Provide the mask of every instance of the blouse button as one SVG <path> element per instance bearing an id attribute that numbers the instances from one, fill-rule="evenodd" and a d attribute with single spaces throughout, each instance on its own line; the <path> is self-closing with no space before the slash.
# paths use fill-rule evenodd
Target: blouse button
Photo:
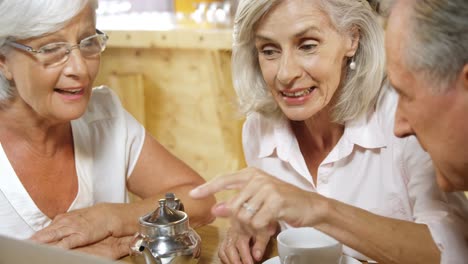
<path id="1" fill-rule="evenodd" d="M 319 181 L 320 181 L 321 184 L 328 184 L 328 177 L 326 176 L 321 176 Z"/>

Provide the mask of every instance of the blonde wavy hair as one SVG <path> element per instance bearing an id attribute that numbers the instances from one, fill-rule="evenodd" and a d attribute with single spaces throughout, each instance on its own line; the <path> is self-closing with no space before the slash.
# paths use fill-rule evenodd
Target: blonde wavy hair
<path id="1" fill-rule="evenodd" d="M 317 0 L 321 8 L 330 18 L 337 31 L 343 34 L 351 34 L 351 30 L 357 27 L 360 32 L 359 46 L 354 57 L 355 61 L 358 66 L 355 71 L 348 71 L 337 92 L 332 114 L 335 122 L 342 123 L 356 118 L 374 106 L 382 86 L 385 75 L 385 58 L 383 29 L 378 20 L 378 16 L 366 0 Z M 284 0 L 240 0 L 236 14 L 233 35 L 234 41 L 233 45 L 232 68 L 234 87 L 237 93 L 241 111 L 245 114 L 252 112 L 258 112 L 268 116 L 281 115 L 281 111 L 274 100 L 265 83 L 259 65 L 257 51 L 255 47 L 255 34 L 258 23 L 271 9 Z"/>

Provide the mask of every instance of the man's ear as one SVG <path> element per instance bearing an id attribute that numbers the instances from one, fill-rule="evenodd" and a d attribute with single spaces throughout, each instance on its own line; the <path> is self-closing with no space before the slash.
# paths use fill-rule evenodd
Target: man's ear
<path id="1" fill-rule="evenodd" d="M 346 52 L 346 56 L 351 58 L 352 57 L 354 56 L 359 46 L 360 36 L 360 31 L 358 27 L 356 26 L 355 26 L 351 28 L 349 35 L 349 40 L 350 42 L 348 47 L 348 51 Z"/>
<path id="2" fill-rule="evenodd" d="M 463 89 L 466 91 L 468 91 L 468 64 L 465 64 L 460 74 L 460 78 L 464 86 Z"/>
<path id="3" fill-rule="evenodd" d="M 6 62 L 6 57 L 4 55 L 0 54 L 0 71 L 2 74 L 6 79 L 11 81 L 13 77 L 12 78 L 12 73 L 10 71 L 8 66 Z"/>

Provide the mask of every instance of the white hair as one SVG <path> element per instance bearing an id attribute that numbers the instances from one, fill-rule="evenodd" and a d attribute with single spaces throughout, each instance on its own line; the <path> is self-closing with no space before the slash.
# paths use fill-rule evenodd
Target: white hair
<path id="1" fill-rule="evenodd" d="M 95 10 L 97 7 L 97 0 L 2 0 L 0 3 L 0 56 L 4 56 L 8 52 L 9 48 L 5 43 L 9 40 L 14 40 L 38 37 L 57 31 L 62 28 L 74 17 L 89 3 L 90 3 Z M 0 71 L 0 101 L 10 98 L 14 93 L 13 88 Z"/>
<path id="2" fill-rule="evenodd" d="M 319 0 L 320 8 L 329 16 L 332 23 L 340 34 L 352 34 L 353 29 L 358 28 L 360 33 L 359 46 L 354 57 L 355 61 L 358 66 L 355 71 L 348 71 L 337 93 L 337 98 L 332 115 L 335 121 L 341 123 L 356 118 L 367 111 L 375 105 L 385 76 L 385 59 L 383 30 L 378 21 L 377 15 L 366 0 Z M 255 31 L 259 21 L 276 5 L 283 0 L 240 0 L 235 19 L 232 67 L 234 86 L 238 95 L 241 110 L 246 114 L 253 112 L 259 112 L 265 115 L 275 116 L 282 113 L 267 88 L 260 69 L 257 51 L 255 47 Z"/>
<path id="3" fill-rule="evenodd" d="M 409 29 L 406 33 L 408 48 L 405 55 L 405 62 L 412 70 L 423 72 L 427 78 L 437 84 L 439 90 L 433 92 L 441 92 L 448 88 L 450 83 L 455 80 L 464 66 L 468 64 L 468 0 L 422 0 L 412 2 L 412 8 Z"/>

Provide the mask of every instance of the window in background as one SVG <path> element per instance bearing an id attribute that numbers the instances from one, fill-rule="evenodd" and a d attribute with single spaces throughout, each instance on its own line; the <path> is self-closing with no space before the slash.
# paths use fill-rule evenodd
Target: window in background
<path id="1" fill-rule="evenodd" d="M 127 13 L 132 13 L 155 12 L 173 12 L 174 8 L 173 0 L 99 0 L 98 14 L 106 15 L 110 14 Z"/>
<path id="2" fill-rule="evenodd" d="M 99 7 L 97 11 L 98 17 L 98 27 L 104 30 L 164 30 L 173 28 L 177 26 L 186 26 L 200 28 L 230 28 L 232 25 L 232 18 L 236 8 L 238 0 L 99 0 Z"/>

